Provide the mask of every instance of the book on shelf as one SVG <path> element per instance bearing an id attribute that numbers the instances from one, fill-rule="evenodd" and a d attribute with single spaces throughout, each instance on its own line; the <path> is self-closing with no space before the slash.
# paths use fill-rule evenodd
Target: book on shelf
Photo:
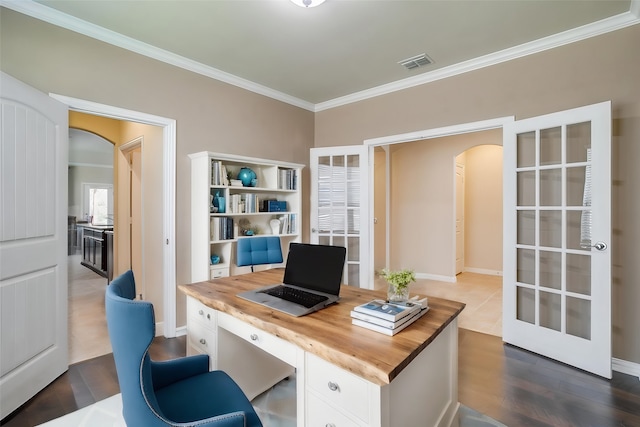
<path id="1" fill-rule="evenodd" d="M 229 217 L 210 217 L 210 240 L 213 241 L 225 240 L 229 240 L 234 238 L 234 223 L 233 218 Z"/>
<path id="2" fill-rule="evenodd" d="M 227 170 L 225 165 L 219 160 L 211 159 L 211 185 L 216 186 L 225 186 L 229 185 L 227 178 Z"/>
<path id="3" fill-rule="evenodd" d="M 278 177 L 278 188 L 288 190 L 297 190 L 297 175 L 296 170 L 292 169 L 280 169 Z"/>
<path id="4" fill-rule="evenodd" d="M 416 312 L 423 306 L 417 302 L 408 301 L 405 303 L 393 303 L 381 300 L 374 300 L 367 303 L 354 307 L 354 311 L 368 315 L 373 316 L 392 322 L 396 322 L 404 317 Z"/>
<path id="5" fill-rule="evenodd" d="M 296 218 L 297 220 L 296 214 L 288 214 L 286 215 L 282 215 L 278 217 L 281 223 L 281 227 L 280 234 L 297 234 L 297 225 Z"/>
<path id="6" fill-rule="evenodd" d="M 374 323 L 368 320 L 364 320 L 353 316 L 354 312 L 356 315 L 363 314 L 356 311 L 352 312 L 352 324 L 358 326 L 372 330 L 389 336 L 393 336 L 406 328 L 417 320 L 429 311 L 429 307 L 420 305 L 418 309 L 410 312 L 410 314 L 402 318 L 398 321 L 390 324 L 393 326 L 385 325 L 381 325 L 378 323 Z"/>

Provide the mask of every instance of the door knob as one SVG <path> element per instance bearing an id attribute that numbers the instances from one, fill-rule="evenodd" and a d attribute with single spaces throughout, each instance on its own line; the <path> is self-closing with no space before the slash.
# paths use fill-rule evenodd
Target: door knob
<path id="1" fill-rule="evenodd" d="M 585 249 L 593 247 L 594 248 L 599 251 L 604 251 L 608 247 L 606 243 L 599 241 L 600 242 L 596 242 L 594 245 L 584 244 L 580 244 L 581 248 Z"/>

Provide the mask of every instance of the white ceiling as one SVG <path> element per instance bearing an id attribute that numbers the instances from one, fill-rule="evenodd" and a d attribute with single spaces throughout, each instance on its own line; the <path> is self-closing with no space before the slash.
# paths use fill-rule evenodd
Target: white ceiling
<path id="1" fill-rule="evenodd" d="M 419 84 L 533 53 L 640 22 L 640 0 L 447 0 L 329 0 L 315 8 L 303 9 L 286 0 L 121 0 L 117 1 L 91 0 L 3 0 L 3 5 L 38 18 L 111 43 L 313 111 L 317 111 Z M 425 52 L 435 63 L 409 71 L 397 63 L 402 60 Z"/>

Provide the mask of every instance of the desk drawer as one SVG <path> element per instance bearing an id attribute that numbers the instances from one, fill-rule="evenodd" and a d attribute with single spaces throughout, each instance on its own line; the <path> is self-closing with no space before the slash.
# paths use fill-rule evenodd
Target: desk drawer
<path id="1" fill-rule="evenodd" d="M 190 322 L 188 325 L 188 333 L 187 335 L 188 345 L 198 350 L 202 353 L 206 353 L 210 355 L 210 357 L 215 358 L 216 354 L 216 333 L 208 328 L 203 326 L 201 322 Z"/>
<path id="2" fill-rule="evenodd" d="M 291 366 L 296 366 L 297 354 L 296 346 L 284 340 L 222 312 L 218 312 L 218 325 L 255 346 L 278 358 Z"/>
<path id="3" fill-rule="evenodd" d="M 311 389 L 332 405 L 340 408 L 351 413 L 365 422 L 368 422 L 369 416 L 369 383 L 365 380 L 338 367 L 310 353 L 306 353 L 306 373 L 307 387 Z"/>
<path id="4" fill-rule="evenodd" d="M 203 326 L 208 328 L 214 332 L 216 328 L 216 310 L 206 306 L 199 301 L 191 297 L 187 297 L 187 312 L 188 320 L 189 324 L 194 323 L 192 320 L 199 323 Z"/>
<path id="5" fill-rule="evenodd" d="M 304 426 L 309 427 L 360 427 L 361 425 L 352 420 L 344 414 L 321 399 L 308 391 L 306 392 L 306 403 L 307 407 Z"/>

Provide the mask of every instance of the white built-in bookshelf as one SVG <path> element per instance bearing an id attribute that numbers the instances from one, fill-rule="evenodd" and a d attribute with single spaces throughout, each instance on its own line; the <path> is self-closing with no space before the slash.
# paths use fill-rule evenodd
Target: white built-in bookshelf
<path id="1" fill-rule="evenodd" d="M 250 271 L 250 267 L 236 267 L 235 262 L 236 240 L 279 233 L 285 261 L 289 243 L 300 240 L 302 227 L 301 212 L 301 172 L 304 165 L 279 161 L 209 152 L 197 152 L 189 155 L 191 164 L 191 282 L 206 281 L 213 278 L 239 274 Z M 237 178 L 242 167 L 250 168 L 256 175 L 255 186 L 244 186 Z M 220 202 L 216 197 L 224 198 L 224 212 L 220 212 Z M 213 264 L 211 260 L 213 255 L 219 256 L 219 263 Z"/>

